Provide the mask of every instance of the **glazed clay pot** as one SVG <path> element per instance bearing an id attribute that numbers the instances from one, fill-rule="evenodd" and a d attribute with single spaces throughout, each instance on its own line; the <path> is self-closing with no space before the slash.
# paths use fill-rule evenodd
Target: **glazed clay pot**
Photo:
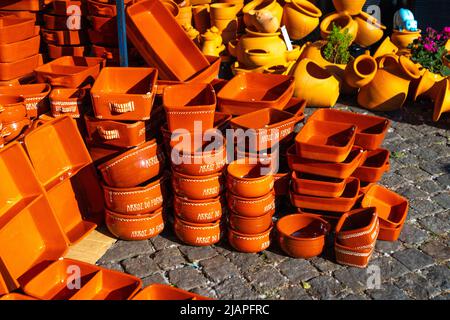
<path id="1" fill-rule="evenodd" d="M 433 121 L 438 121 L 443 113 L 450 112 L 450 82 L 448 78 L 444 80 L 436 97 L 433 113 Z"/>
<path id="2" fill-rule="evenodd" d="M 24 40 L 12 43 L 6 44 L 0 44 L 0 63 L 4 63 L 15 62 L 13 61 L 24 59 L 31 56 L 38 54 L 40 45 L 39 27 L 37 27 L 35 36 Z"/>
<path id="3" fill-rule="evenodd" d="M 347 64 L 347 66 L 344 72 L 344 80 L 347 85 L 352 88 L 360 88 L 370 83 L 373 79 L 378 69 L 378 66 L 376 60 L 368 54 L 364 54 L 359 56 L 355 59 Z"/>
<path id="4" fill-rule="evenodd" d="M 82 30 L 54 30 L 42 29 L 41 36 L 44 41 L 49 44 L 64 45 L 81 45 L 85 44 L 88 40 L 86 33 Z"/>
<path id="5" fill-rule="evenodd" d="M 362 9 L 366 1 L 364 0 L 332 0 L 333 4 L 337 12 L 344 12 L 350 15 L 357 15 Z"/>
<path id="6" fill-rule="evenodd" d="M 271 241 L 271 237 L 272 227 L 265 231 L 258 234 L 254 234 L 250 235 L 239 232 L 230 228 L 228 230 L 228 240 L 231 246 L 238 251 L 248 253 L 255 253 L 263 251 L 267 249 L 270 245 Z"/>
<path id="7" fill-rule="evenodd" d="M 256 217 L 245 217 L 233 212 L 231 212 L 229 216 L 229 224 L 233 230 L 243 234 L 252 235 L 262 233 L 268 230 L 272 224 L 272 220 L 273 212 L 269 212 L 263 215 Z"/>
<path id="8" fill-rule="evenodd" d="M 21 85 L 23 78 L 28 78 L 28 75 L 32 74 L 35 69 L 42 65 L 42 54 L 38 54 L 22 59 L 7 63 L 0 63 L 0 81 L 10 81 L 17 84 L 16 79 Z"/>
<path id="9" fill-rule="evenodd" d="M 24 100 L 24 98 L 20 96 L 10 95 L 0 95 L 0 122 L 6 124 L 21 121 L 27 116 L 27 112 Z"/>
<path id="10" fill-rule="evenodd" d="M 339 96 L 340 83 L 332 74 L 315 62 L 309 59 L 302 59 L 297 65 L 294 70 L 295 85 L 294 96 L 297 98 L 306 100 L 307 106 L 322 107 L 331 107 L 335 105 Z M 327 95 L 323 95 L 323 90 L 327 90 Z"/>
<path id="11" fill-rule="evenodd" d="M 371 207 L 369 208 L 357 209 L 343 214 L 340 218 L 335 228 L 336 236 L 336 241 L 343 246 L 354 247 L 359 247 L 363 246 L 374 245 L 378 235 L 379 229 L 379 224 L 377 212 L 375 207 Z"/>
<path id="12" fill-rule="evenodd" d="M 289 35 L 291 39 L 296 40 L 302 39 L 311 33 L 319 24 L 319 19 L 322 15 L 322 11 L 312 3 L 308 1 L 300 0 L 287 0 L 285 5 L 283 9 L 283 23 L 286 27 Z"/>
<path id="13" fill-rule="evenodd" d="M 398 57 L 394 55 L 385 55 L 379 62 L 379 67 L 375 76 L 371 82 L 360 90 L 357 100 L 359 105 L 370 110 L 381 111 L 391 111 L 401 108 L 408 94 L 409 87 L 411 80 L 420 78 L 419 70 L 413 62 L 404 56 Z"/>
<path id="14" fill-rule="evenodd" d="M 162 215 L 162 208 L 152 213 L 140 215 L 126 215 L 115 213 L 109 210 L 106 210 L 106 224 L 111 233 L 123 240 L 145 240 L 154 237 L 163 231 L 164 227 L 164 223 Z"/>
<path id="15" fill-rule="evenodd" d="M 358 25 L 349 14 L 345 13 L 332 13 L 324 18 L 320 24 L 321 38 L 326 39 L 330 35 L 332 28 L 333 22 L 336 26 L 341 27 L 341 32 L 347 30 L 349 35 L 351 35 L 353 41 L 356 38 L 358 30 Z"/>
<path id="16" fill-rule="evenodd" d="M 282 20 L 283 9 L 279 3 L 275 0 L 253 0 L 248 3 L 244 6 L 242 10 L 244 17 L 244 22 L 247 27 L 252 27 L 261 32 L 268 32 L 267 27 L 263 24 L 261 20 L 257 19 L 256 16 L 259 12 L 265 11 L 269 13 L 272 18 L 275 19 L 275 23 L 279 25 Z"/>
<path id="17" fill-rule="evenodd" d="M 172 185 L 173 189 L 177 195 L 188 198 L 194 200 L 204 200 L 217 197 L 220 195 L 224 188 L 224 178 L 221 172 L 215 174 L 203 176 L 192 176 L 184 175 L 174 171 L 172 174 Z"/>
<path id="18" fill-rule="evenodd" d="M 388 54 L 396 54 L 399 50 L 397 46 L 391 42 L 390 38 L 388 37 L 387 36 L 379 46 L 373 55 L 374 58 L 376 59 Z"/>
<path id="19" fill-rule="evenodd" d="M 380 23 L 377 19 L 365 12 L 361 11 L 355 16 L 353 18 L 356 22 L 358 26 L 358 30 L 355 42 L 362 47 L 369 47 L 377 42 L 383 37 L 384 31 L 386 27 Z"/>
<path id="20" fill-rule="evenodd" d="M 228 192 L 227 195 L 227 203 L 230 210 L 235 212 L 242 216 L 249 217 L 257 217 L 269 213 L 269 212 L 273 214 L 275 210 L 275 195 L 273 191 L 261 197 L 255 198 L 246 198 L 240 197 Z"/>
<path id="21" fill-rule="evenodd" d="M 205 223 L 197 224 L 188 222 L 175 217 L 174 227 L 175 233 L 180 240 L 189 245 L 196 246 L 208 246 L 212 245 L 216 243 L 220 240 L 222 232 L 222 228 L 220 220 L 210 223 Z"/>
<path id="22" fill-rule="evenodd" d="M 228 165 L 227 172 L 227 190 L 242 197 L 251 198 L 255 198 L 263 196 L 268 193 L 273 189 L 274 181 L 272 172 L 270 167 L 261 165 L 260 163 L 255 164 L 245 163 L 241 160 L 235 160 Z"/>
<path id="23" fill-rule="evenodd" d="M 48 84 L 24 84 L 26 85 L 8 86 L 0 86 L 0 95 L 18 95 L 23 97 L 27 113 L 28 118 L 35 118 L 40 115 L 48 111 L 48 102 L 47 97 L 50 92 L 51 88 Z"/>
<path id="24" fill-rule="evenodd" d="M 84 102 L 86 102 L 86 90 L 82 89 L 57 88 L 52 90 L 49 96 L 51 111 L 53 117 L 58 117 L 68 115 L 74 118 L 79 118 L 81 113 Z"/>
<path id="25" fill-rule="evenodd" d="M 308 259 L 321 254 L 325 246 L 325 240 L 326 236 L 330 230 L 330 224 L 326 221 L 313 214 L 290 214 L 279 219 L 276 226 L 278 235 L 278 239 L 281 249 L 291 257 Z"/>
<path id="26" fill-rule="evenodd" d="M 433 73 L 425 69 L 424 73 L 422 74 L 420 78 L 417 82 L 417 86 L 413 98 L 415 102 L 419 97 L 425 97 L 435 101 L 438 93 L 441 86 L 444 82 L 446 78 L 439 74 Z"/>
<path id="27" fill-rule="evenodd" d="M 344 64 L 338 64 L 332 63 L 325 59 L 322 54 L 322 48 L 326 45 L 327 41 L 322 40 L 311 43 L 307 43 L 304 48 L 300 56 L 300 61 L 306 58 L 313 60 L 315 63 L 324 68 L 330 73 L 336 77 L 336 79 L 340 81 L 343 77 L 344 69 L 345 71 L 346 65 Z"/>
<path id="28" fill-rule="evenodd" d="M 5 16 L 0 18 L 0 24 L 1 28 L 0 33 L 0 44 L 4 44 L 13 43 L 27 39 L 33 37 L 35 30 L 35 20 L 31 18 L 23 18 L 12 16 Z"/>
<path id="29" fill-rule="evenodd" d="M 12 122 L 7 124 L 3 124 L 3 128 L 0 135 L 2 136 L 4 143 L 7 143 L 12 141 L 18 137 L 23 131 L 24 133 L 24 129 L 28 128 L 31 123 L 31 122 L 28 118 L 24 118 L 21 120 Z"/>
<path id="30" fill-rule="evenodd" d="M 212 198 L 203 200 L 192 200 L 187 198 L 183 198 L 179 196 L 175 196 L 174 201 L 174 208 L 176 216 L 188 222 L 197 223 L 201 224 L 213 222 L 219 220 L 222 216 L 223 212 L 223 201 L 221 197 Z"/>
<path id="31" fill-rule="evenodd" d="M 412 44 L 414 40 L 420 37 L 421 35 L 421 30 L 419 29 L 416 31 L 411 31 L 405 30 L 401 31 L 395 30 L 392 32 L 391 39 L 392 43 L 396 45 L 400 50 L 409 48 L 408 47 L 408 45 Z"/>
<path id="32" fill-rule="evenodd" d="M 209 4 L 199 4 L 201 5 L 196 5 L 192 6 L 192 10 L 194 25 L 195 29 L 199 31 L 201 35 L 202 34 L 210 27 L 210 19 L 209 8 Z"/>

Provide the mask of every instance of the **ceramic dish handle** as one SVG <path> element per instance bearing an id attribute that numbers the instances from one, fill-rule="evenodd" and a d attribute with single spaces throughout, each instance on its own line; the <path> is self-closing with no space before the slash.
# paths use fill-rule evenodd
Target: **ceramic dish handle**
<path id="1" fill-rule="evenodd" d="M 116 130 L 106 130 L 101 127 L 97 127 L 97 130 L 100 136 L 103 140 L 111 140 L 120 139 L 120 135 L 119 130 L 115 129 Z"/>
<path id="2" fill-rule="evenodd" d="M 115 10 L 109 8 L 102 5 L 99 5 L 93 2 L 90 2 L 90 5 L 95 8 L 96 14 L 102 16 L 106 16 L 111 17 L 116 15 L 116 14 Z"/>
<path id="3" fill-rule="evenodd" d="M 52 43 L 57 41 L 57 38 L 56 33 L 49 31 L 47 31 L 42 33 L 43 37 L 46 42 Z"/>
<path id="4" fill-rule="evenodd" d="M 120 103 L 112 102 L 109 103 L 110 106 L 110 110 L 116 113 L 123 113 L 132 112 L 135 110 L 135 106 L 133 101 L 129 101 L 129 102 Z"/>

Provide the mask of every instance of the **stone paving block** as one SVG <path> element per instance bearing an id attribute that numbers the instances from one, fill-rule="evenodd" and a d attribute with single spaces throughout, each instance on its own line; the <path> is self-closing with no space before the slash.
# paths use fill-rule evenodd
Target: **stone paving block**
<path id="1" fill-rule="evenodd" d="M 432 300 L 450 300 L 450 293 L 446 293 L 442 294 L 433 298 Z"/>
<path id="2" fill-rule="evenodd" d="M 428 198 L 429 195 L 415 186 L 411 184 L 409 185 L 403 185 L 397 188 L 396 192 L 401 195 L 407 199 L 423 199 Z"/>
<path id="3" fill-rule="evenodd" d="M 408 183 L 410 183 L 406 179 L 394 172 L 390 171 L 390 172 L 383 175 L 379 183 L 382 185 L 387 187 L 391 189 L 395 189 L 399 187 Z"/>
<path id="4" fill-rule="evenodd" d="M 154 258 L 153 258 L 155 262 L 161 269 L 166 270 L 184 264 L 186 261 L 177 247 L 170 247 L 172 248 L 167 248 L 159 251 L 154 254 Z"/>
<path id="5" fill-rule="evenodd" d="M 250 272 L 259 268 L 265 263 L 260 257 L 259 254 L 253 253 L 252 253 L 231 252 L 230 254 L 226 256 L 226 257 L 244 273 Z"/>
<path id="6" fill-rule="evenodd" d="M 446 291 L 450 290 L 450 271 L 449 266 L 440 265 L 436 265 L 429 268 L 422 270 L 422 276 L 427 279 L 427 280 L 433 287 L 438 288 L 442 291 Z"/>
<path id="7" fill-rule="evenodd" d="M 437 214 L 432 216 L 428 216 L 423 218 L 419 220 L 419 224 L 423 226 L 426 229 L 436 234 L 441 235 L 448 233 L 449 229 L 449 225 L 448 212 L 444 212 L 445 216 L 446 214 L 448 218 L 442 217 L 442 215 Z"/>
<path id="8" fill-rule="evenodd" d="M 391 279 L 400 277 L 405 274 L 409 272 L 408 268 L 407 268 L 401 263 L 397 260 L 389 256 L 384 256 L 370 261 L 368 265 L 374 265 L 380 267 L 381 282 L 385 282 Z"/>
<path id="9" fill-rule="evenodd" d="M 120 272 L 124 272 L 124 269 L 120 263 L 103 263 L 105 264 L 100 264 L 98 265 L 109 270 L 119 271 Z"/>
<path id="10" fill-rule="evenodd" d="M 261 257 L 264 261 L 270 264 L 275 263 L 275 264 L 279 263 L 287 258 L 286 254 L 282 252 L 279 248 L 273 248 L 273 246 L 270 250 L 266 250 L 262 252 Z"/>
<path id="11" fill-rule="evenodd" d="M 444 243 L 443 244 L 441 239 L 437 240 L 433 240 L 424 244 L 420 247 L 421 250 L 436 260 L 446 260 L 450 259 L 450 247 Z"/>
<path id="12" fill-rule="evenodd" d="M 169 284 L 169 282 L 168 281 L 160 271 L 142 279 L 143 283 L 143 287 L 146 287 L 152 284 Z"/>
<path id="13" fill-rule="evenodd" d="M 446 188 L 444 187 L 432 180 L 424 180 L 416 183 L 416 185 L 419 189 L 428 194 L 433 194 L 444 190 Z"/>
<path id="14" fill-rule="evenodd" d="M 168 271 L 168 278 L 171 284 L 173 284 L 180 288 L 188 291 L 194 288 L 199 287 L 205 285 L 208 281 L 205 276 L 202 275 L 200 271 L 191 267 L 187 266 L 187 267 L 180 268 L 173 270 Z"/>
<path id="15" fill-rule="evenodd" d="M 344 292 L 344 287 L 334 278 L 330 276 L 326 275 L 322 275 L 313 279 L 307 282 L 311 285 L 311 288 L 309 289 L 314 296 L 320 299 L 331 299 L 335 297 L 340 293 Z"/>
<path id="16" fill-rule="evenodd" d="M 233 276 L 239 273 L 239 269 L 224 257 L 220 255 L 204 260 L 200 260 L 199 264 L 202 268 L 202 270 L 212 281 L 217 283 Z"/>
<path id="17" fill-rule="evenodd" d="M 380 252 L 381 253 L 388 253 L 390 254 L 400 250 L 404 248 L 400 241 L 387 241 L 377 240 L 376 243 L 376 248 L 375 246 L 376 251 Z"/>
<path id="18" fill-rule="evenodd" d="M 145 256 L 140 256 L 132 258 L 122 261 L 122 265 L 127 273 L 132 274 L 140 278 L 146 277 L 159 270 L 159 269 L 155 262 L 147 255 L 143 255 Z"/>
<path id="19" fill-rule="evenodd" d="M 280 272 L 271 266 L 264 266 L 258 270 L 254 272 L 250 272 L 245 274 L 246 279 L 260 292 L 265 293 L 268 291 L 276 291 L 285 285 L 289 281 L 283 276 L 282 276 Z"/>
<path id="20" fill-rule="evenodd" d="M 319 275 L 319 273 L 315 267 L 311 265 L 311 263 L 306 260 L 302 259 L 297 259 L 289 258 L 278 265 L 277 267 L 281 272 L 285 276 L 289 279 L 291 283 L 295 284 L 304 281 L 306 281 Z"/>
<path id="21" fill-rule="evenodd" d="M 421 300 L 428 299 L 440 293 L 440 290 L 431 285 L 427 279 L 422 276 L 415 273 L 410 273 L 400 278 L 397 282 L 396 280 L 396 285 L 406 292 L 411 298 Z"/>
<path id="22" fill-rule="evenodd" d="M 409 181 L 413 183 L 417 183 L 416 182 L 421 180 L 428 179 L 429 178 L 429 174 L 423 170 L 416 166 L 408 166 L 410 167 L 405 167 L 400 169 L 395 172 L 400 175 Z"/>
<path id="23" fill-rule="evenodd" d="M 430 161 L 421 160 L 418 164 L 419 167 L 426 172 L 431 175 L 441 175 L 446 173 L 448 169 L 448 165 L 444 164 L 442 159 L 438 159 L 436 162 L 436 160 Z"/>
<path id="24" fill-rule="evenodd" d="M 450 187 L 450 173 L 448 173 L 446 174 L 440 175 L 440 176 L 436 178 L 436 182 L 441 186 L 443 190 L 447 189 L 447 191 Z"/>
<path id="25" fill-rule="evenodd" d="M 393 254 L 393 257 L 400 261 L 404 265 L 410 270 L 413 271 L 424 268 L 433 264 L 434 262 L 433 258 L 429 256 L 414 248 L 410 248 L 402 251 L 397 252 Z"/>
<path id="26" fill-rule="evenodd" d="M 366 295 L 364 293 L 361 293 L 357 294 L 350 294 L 344 297 L 343 300 L 370 300 L 370 298 Z"/>
<path id="27" fill-rule="evenodd" d="M 322 272 L 328 272 L 340 269 L 344 268 L 343 267 L 343 266 L 333 261 L 328 260 L 330 259 L 326 259 L 323 257 L 315 257 L 309 260 L 317 269 L 318 269 Z"/>
<path id="28" fill-rule="evenodd" d="M 207 287 L 203 287 L 199 288 L 195 288 L 192 290 L 190 291 L 196 294 L 202 295 L 202 296 L 214 299 L 217 299 L 217 296 L 215 292 L 211 288 Z"/>
<path id="29" fill-rule="evenodd" d="M 151 254 L 155 251 L 154 249 L 148 240 L 138 241 L 128 241 L 118 240 L 105 254 L 98 262 L 99 263 L 118 262 L 131 257 L 141 255 L 147 254 Z"/>
<path id="30" fill-rule="evenodd" d="M 179 249 L 187 258 L 188 260 L 192 262 L 210 258 L 213 257 L 218 254 L 216 250 L 215 250 L 211 247 L 200 247 L 184 246 L 180 246 Z"/>
<path id="31" fill-rule="evenodd" d="M 367 290 L 367 292 L 373 299 L 394 300 L 405 300 L 410 299 L 406 293 L 398 287 L 392 284 L 382 284 L 381 288 L 379 289 Z"/>
<path id="32" fill-rule="evenodd" d="M 416 245 L 421 243 L 426 240 L 428 236 L 427 232 L 410 223 L 405 223 L 403 227 L 402 231 L 399 237 L 401 241 L 411 245 Z"/>
<path id="33" fill-rule="evenodd" d="M 220 283 L 215 286 L 214 289 L 218 294 L 218 298 L 222 299 L 241 300 L 239 299 L 248 300 L 256 299 L 259 297 L 256 293 L 252 288 L 246 281 L 236 275 L 234 278 L 227 279 Z"/>
<path id="34" fill-rule="evenodd" d="M 297 286 L 290 286 L 286 288 L 284 288 L 277 293 L 279 294 L 281 300 L 311 300 L 311 297 L 307 294 L 306 290 L 301 287 Z"/>
<path id="35" fill-rule="evenodd" d="M 155 248 L 156 250 L 160 250 L 173 246 L 177 246 L 180 244 L 178 240 L 174 234 L 172 234 L 172 231 L 164 230 L 163 233 L 156 237 L 150 240 Z"/>
<path id="36" fill-rule="evenodd" d="M 450 209 L 450 195 L 448 191 L 445 191 L 441 193 L 432 197 L 431 200 L 434 201 L 444 208 L 448 209 L 449 207 Z"/>
<path id="37" fill-rule="evenodd" d="M 358 292 L 367 289 L 367 282 L 369 275 L 367 269 L 363 268 L 365 269 L 350 267 L 345 269 L 336 271 L 333 273 L 334 277 L 340 281 L 343 284 L 348 287 L 354 292 Z"/>
<path id="38" fill-rule="evenodd" d="M 409 199 L 410 201 L 410 210 L 409 210 L 407 219 L 409 220 L 413 220 L 421 218 L 427 216 L 431 215 L 433 213 L 438 212 L 443 210 L 443 208 L 436 203 L 431 201 L 432 200 L 425 199 L 427 200 L 421 199 Z"/>

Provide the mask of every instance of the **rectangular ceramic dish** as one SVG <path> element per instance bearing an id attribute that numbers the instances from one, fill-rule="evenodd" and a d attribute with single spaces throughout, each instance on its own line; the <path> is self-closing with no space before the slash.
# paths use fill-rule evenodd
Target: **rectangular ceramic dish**
<path id="1" fill-rule="evenodd" d="M 32 56 L 12 62 L 6 63 L 0 63 L 0 81 L 8 81 L 23 77 L 23 76 L 31 74 L 37 68 L 42 65 L 43 61 L 41 54 L 37 54 Z"/>
<path id="2" fill-rule="evenodd" d="M 344 190 L 346 183 L 346 179 L 339 179 L 326 177 L 307 174 L 299 172 L 293 171 L 291 177 L 292 183 L 292 187 L 295 193 L 320 197 L 336 198 L 341 196 Z"/>
<path id="3" fill-rule="evenodd" d="M 31 56 L 37 55 L 39 53 L 40 43 L 39 27 L 35 27 L 35 32 L 33 36 L 29 38 L 24 40 L 6 44 L 0 44 L 0 63 L 9 63 L 13 62 L 17 60 L 21 60 Z"/>
<path id="4" fill-rule="evenodd" d="M 23 18 L 12 16 L 5 16 L 0 18 L 0 44 L 8 44 L 25 40 L 30 38 L 35 35 L 35 23 L 34 19 L 30 18 Z"/>
<path id="5" fill-rule="evenodd" d="M 44 4 L 46 4 L 50 1 L 46 0 L 45 1 L 39 0 L 27 0 L 13 1 L 9 0 L 4 4 L 0 7 L 4 10 L 10 10 L 31 11 L 40 11 L 44 9 Z"/>
<path id="6" fill-rule="evenodd" d="M 75 89 L 67 88 L 56 88 L 51 91 L 49 97 L 51 112 L 53 117 L 60 117 L 65 115 L 69 116 L 73 118 L 79 118 L 83 112 L 84 104 L 88 101 L 86 95 L 86 90 L 74 88 Z"/>
<path id="7" fill-rule="evenodd" d="M 197 46 L 190 39 L 171 13 L 160 0 L 145 0 L 130 5 L 127 9 L 127 35 L 133 44 L 147 63 L 151 66 L 157 68 L 162 79 L 183 81 L 187 80 L 208 67 L 210 64 Z"/>
<path id="8" fill-rule="evenodd" d="M 63 46 L 51 44 L 47 44 L 47 53 L 49 58 L 52 59 L 56 59 L 65 56 L 76 56 L 81 57 L 87 55 L 90 47 L 81 45 L 77 46 Z"/>
<path id="9" fill-rule="evenodd" d="M 320 109 L 313 113 L 310 118 L 312 120 L 317 120 L 337 122 L 356 125 L 356 132 L 355 145 L 359 146 L 367 150 L 373 150 L 378 148 L 382 143 L 390 125 L 390 121 L 387 119 L 382 117 L 367 115 L 331 109 Z"/>
<path id="10" fill-rule="evenodd" d="M 357 178 L 361 181 L 372 183 L 378 182 L 382 177 L 385 172 L 389 171 L 390 166 L 389 162 L 389 158 L 390 154 L 389 150 L 384 149 L 380 149 L 372 150 L 367 152 L 367 156 L 364 162 L 353 172 L 352 176 Z"/>
<path id="11" fill-rule="evenodd" d="M 43 29 L 41 33 L 43 40 L 48 44 L 61 45 L 59 46 L 66 45 L 82 45 L 88 42 L 88 37 L 85 31 L 79 30 L 55 30 Z"/>
<path id="12" fill-rule="evenodd" d="M 129 67 L 125 68 L 113 67 L 106 67 L 100 73 L 91 91 L 92 100 L 95 117 L 100 119 L 115 120 L 149 120 L 155 96 L 155 87 L 158 76 L 158 70 L 153 68 L 137 68 Z"/>
<path id="13" fill-rule="evenodd" d="M 240 115 L 264 108 L 268 108 L 283 109 L 292 97 L 294 90 L 294 78 L 291 76 L 256 73 L 243 73 L 237 75 L 224 85 L 217 95 L 218 105 L 220 111 L 234 115 Z"/>
<path id="14" fill-rule="evenodd" d="M 296 152 L 298 156 L 309 159 L 314 160 L 332 162 L 343 162 L 349 154 L 354 144 L 356 130 L 356 126 L 351 124 L 346 124 L 315 120 L 308 120 L 301 130 L 295 138 Z"/>

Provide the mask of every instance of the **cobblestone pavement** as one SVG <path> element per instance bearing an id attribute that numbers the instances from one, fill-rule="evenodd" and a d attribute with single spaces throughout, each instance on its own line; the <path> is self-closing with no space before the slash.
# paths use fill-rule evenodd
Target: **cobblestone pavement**
<path id="1" fill-rule="evenodd" d="M 181 244 L 172 233 L 171 226 L 167 226 L 163 234 L 148 241 L 133 242 L 119 241 L 97 262 L 102 266 L 133 274 L 143 279 L 145 286 L 152 283 L 167 283 L 218 299 L 449 299 L 450 287 L 450 218 L 450 116 L 445 116 L 438 124 L 431 121 L 432 112 L 427 104 L 417 104 L 400 111 L 385 115 L 393 121 L 383 146 L 391 151 L 391 170 L 383 176 L 381 183 L 410 199 L 410 208 L 407 220 L 399 240 L 395 242 L 378 241 L 370 265 L 377 265 L 381 271 L 381 285 L 379 289 L 368 289 L 367 282 L 370 275 L 367 270 L 342 266 L 334 262 L 332 247 L 327 249 L 323 256 L 307 260 L 289 258 L 280 251 L 275 241 L 269 249 L 258 254 L 247 254 L 235 252 L 227 243 L 226 239 L 216 246 L 206 247 L 192 247 Z M 368 112 L 362 109 L 344 106 L 354 102 L 338 104 L 340 109 L 350 109 L 356 112 Z M 314 110 L 307 109 L 308 116 Z M 282 214 L 289 213 L 283 210 Z"/>

